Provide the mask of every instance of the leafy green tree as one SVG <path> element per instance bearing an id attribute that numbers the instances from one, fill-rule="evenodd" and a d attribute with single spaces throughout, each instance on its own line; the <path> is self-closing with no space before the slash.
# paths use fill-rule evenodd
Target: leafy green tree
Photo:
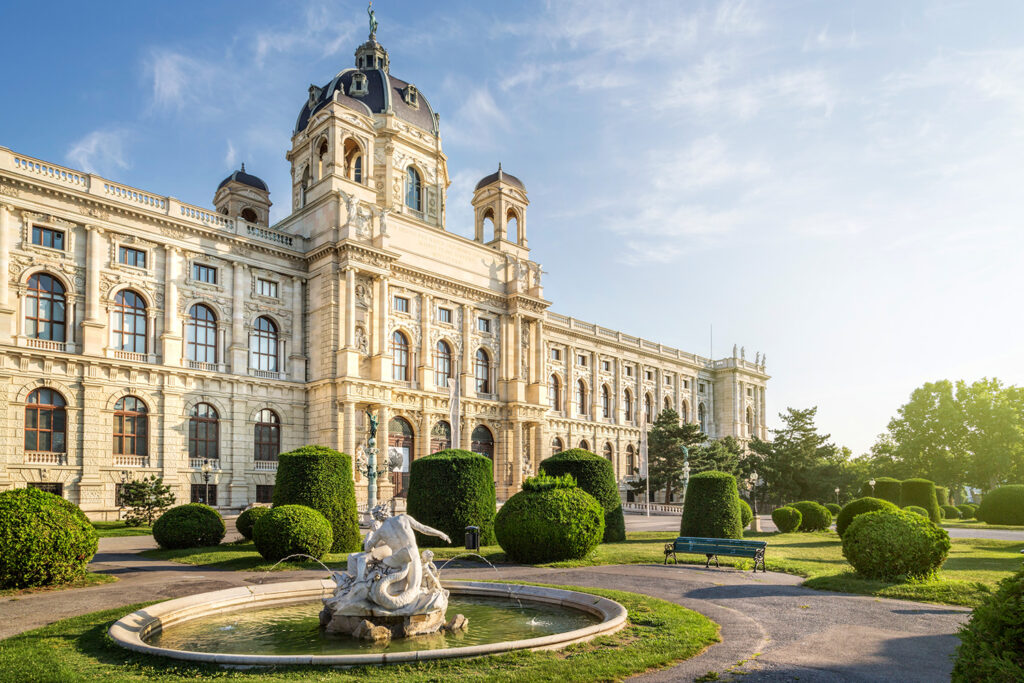
<path id="1" fill-rule="evenodd" d="M 171 487 L 164 484 L 162 478 L 154 475 L 142 479 L 126 482 L 122 489 L 121 504 L 127 509 L 125 520 L 128 526 L 151 525 L 168 508 L 174 504 L 175 496 L 171 491 Z"/>
<path id="2" fill-rule="evenodd" d="M 963 441 L 970 458 L 966 468 L 966 482 L 986 489 L 995 488 L 1002 484 L 1024 482 L 1024 389 L 1016 387 L 1003 387 L 999 380 L 986 378 L 969 385 L 961 381 L 957 385 L 957 397 L 962 409 L 967 429 Z M 958 480 L 943 481 L 941 483 L 960 484 Z"/>
<path id="3" fill-rule="evenodd" d="M 685 423 L 681 424 L 678 413 L 669 407 L 660 412 L 648 431 L 648 474 L 652 491 L 665 489 L 667 501 L 671 501 L 673 492 L 683 490 L 683 471 L 686 460 L 683 447 L 690 449 L 690 462 L 691 472 L 695 471 L 694 458 L 696 447 L 701 445 L 708 439 L 700 430 L 699 424 Z M 701 462 L 701 471 L 715 468 L 707 465 L 709 460 Z"/>
<path id="4" fill-rule="evenodd" d="M 745 464 L 746 467 L 753 467 L 761 480 L 760 489 L 765 497 L 778 501 L 811 500 L 833 500 L 835 494 L 830 492 L 838 483 L 838 479 L 850 457 L 849 450 L 837 448 L 830 440 L 830 434 L 819 434 L 815 425 L 817 406 L 805 409 L 789 408 L 779 416 L 785 426 L 772 430 L 773 437 L 769 442 L 755 437 L 750 444 L 750 449 L 757 459 Z"/>
<path id="5" fill-rule="evenodd" d="M 951 382 L 945 380 L 926 384 L 913 391 L 909 401 L 898 409 L 897 414 L 888 424 L 888 435 L 891 442 L 893 459 L 898 465 L 896 474 L 901 478 L 920 477 L 944 484 L 955 485 L 963 483 L 966 473 L 966 461 L 963 457 L 967 432 L 965 417 Z"/>

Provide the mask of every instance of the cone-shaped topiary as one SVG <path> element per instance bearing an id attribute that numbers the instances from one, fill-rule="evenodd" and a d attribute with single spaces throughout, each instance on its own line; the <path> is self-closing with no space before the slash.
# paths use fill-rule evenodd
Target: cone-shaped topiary
<path id="1" fill-rule="evenodd" d="M 780 533 L 791 533 L 796 531 L 800 528 L 802 515 L 798 509 L 788 506 L 782 506 L 772 511 L 772 518 Z"/>
<path id="2" fill-rule="evenodd" d="M 482 455 L 464 450 L 448 449 L 414 460 L 410 466 L 409 488 L 406 511 L 419 522 L 445 532 L 456 543 L 463 538 L 467 525 L 480 527 L 480 541 L 482 546 L 495 544 L 494 525 L 496 503 L 492 460 Z M 416 533 L 419 546 L 428 547 L 449 545 L 441 539 Z"/>
<path id="3" fill-rule="evenodd" d="M 931 577 L 942 566 L 949 552 L 950 544 L 948 533 L 926 517 L 901 510 L 893 511 L 879 510 L 858 515 L 849 526 L 842 538 L 843 555 L 859 574 L 866 578 L 888 581 Z"/>
<path id="4" fill-rule="evenodd" d="M 226 532 L 225 524 L 219 513 L 210 506 L 199 503 L 190 503 L 172 508 L 159 517 L 154 524 L 152 530 L 154 539 L 163 549 L 176 549 L 219 545 Z"/>
<path id="5" fill-rule="evenodd" d="M 799 510 L 802 516 L 801 522 L 799 530 L 803 532 L 821 531 L 828 530 L 832 522 L 832 515 L 830 511 L 822 505 L 813 501 L 803 501 L 790 504 L 790 506 Z"/>
<path id="6" fill-rule="evenodd" d="M 742 527 L 745 529 L 749 526 L 753 519 L 753 513 L 749 504 L 741 498 L 740 500 L 741 520 Z"/>
<path id="7" fill-rule="evenodd" d="M 984 495 L 980 505 L 976 511 L 976 518 L 988 524 L 1015 525 L 1024 524 L 1024 485 L 1008 485 L 996 488 Z"/>
<path id="8" fill-rule="evenodd" d="M 705 471 L 697 474 L 690 478 L 681 521 L 680 536 L 715 538 L 742 538 L 742 516 L 736 481 L 733 475 L 719 471 Z"/>
<path id="9" fill-rule="evenodd" d="M 601 504 L 605 511 L 605 528 L 603 542 L 620 542 L 626 539 L 624 519 L 620 497 L 612 463 L 607 459 L 584 449 L 577 448 L 564 451 L 546 459 L 540 465 L 548 475 L 557 476 L 568 473 L 575 478 L 578 487 L 594 496 Z"/>
<path id="10" fill-rule="evenodd" d="M 253 536 L 257 551 L 268 561 L 276 562 L 292 555 L 300 554 L 319 559 L 329 551 L 332 545 L 332 528 L 330 523 L 318 510 L 302 505 L 285 505 L 274 507 L 258 518 L 253 528 Z"/>
<path id="11" fill-rule="evenodd" d="M 899 507 L 904 508 L 911 505 L 918 506 L 925 509 L 929 518 L 933 522 L 938 523 L 942 520 L 934 483 L 929 480 L 917 478 L 902 481 Z"/>
<path id="12" fill-rule="evenodd" d="M 67 583 L 84 575 L 88 563 L 97 551 L 98 543 L 97 533 L 83 512 L 74 504 L 59 496 L 29 487 L 8 490 L 0 493 L 0 588 L 20 588 Z"/>
<path id="13" fill-rule="evenodd" d="M 836 503 L 825 503 L 824 506 L 831 514 L 833 519 L 833 521 L 842 510 L 842 506 Z"/>
<path id="14" fill-rule="evenodd" d="M 863 513 L 881 510 L 887 510 L 894 511 L 898 509 L 896 505 L 886 500 L 869 497 L 863 497 L 850 502 L 846 505 L 839 514 L 836 519 L 836 531 L 839 536 L 843 536 L 846 530 L 855 517 Z"/>
<path id="15" fill-rule="evenodd" d="M 964 520 L 969 520 L 975 518 L 978 506 L 970 503 L 966 503 L 956 506 L 960 513 L 960 518 Z"/>
<path id="16" fill-rule="evenodd" d="M 946 486 L 935 485 L 937 501 L 940 508 L 944 507 L 949 505 L 949 490 Z"/>
<path id="17" fill-rule="evenodd" d="M 269 512 L 270 508 L 257 506 L 243 511 L 238 517 L 235 522 L 237 531 L 246 539 L 252 540 L 253 536 L 253 528 L 255 523 L 260 517 Z"/>
<path id="18" fill-rule="evenodd" d="M 360 550 L 362 543 L 359 527 L 351 460 L 350 456 L 323 446 L 308 445 L 279 455 L 273 498 L 274 507 L 286 505 L 305 505 L 318 511 L 330 522 L 332 529 L 332 552 L 351 552 Z"/>
<path id="19" fill-rule="evenodd" d="M 944 519 L 961 519 L 961 514 L 959 510 L 956 506 L 949 505 L 945 505 L 941 507 Z"/>
<path id="20" fill-rule="evenodd" d="M 980 605 L 974 609 L 969 621 L 957 633 L 961 641 L 952 674 L 952 683 L 980 683 L 992 681 L 1024 681 L 1024 568 L 1001 580 L 996 590 L 985 597 Z"/>
<path id="21" fill-rule="evenodd" d="M 901 487 L 901 481 L 890 477 L 876 477 L 873 490 L 868 480 L 863 483 L 861 489 L 861 497 L 873 497 L 888 501 L 898 505 L 900 504 Z"/>
<path id="22" fill-rule="evenodd" d="M 549 477 L 542 470 L 540 475 L 523 481 L 523 490 L 511 497 L 500 509 L 495 520 L 495 530 L 498 542 L 510 560 L 527 563 L 548 562 L 586 557 L 601 541 L 604 531 L 605 510 L 594 497 L 576 486 L 571 476 Z"/>

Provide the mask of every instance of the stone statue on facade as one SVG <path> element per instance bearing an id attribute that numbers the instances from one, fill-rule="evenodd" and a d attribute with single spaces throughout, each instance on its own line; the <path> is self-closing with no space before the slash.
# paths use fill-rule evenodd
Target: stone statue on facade
<path id="1" fill-rule="evenodd" d="M 733 358 L 737 358 L 738 356 L 738 346 L 734 343 L 733 350 L 733 355 L 732 353 Z"/>
<path id="2" fill-rule="evenodd" d="M 740 358 L 745 360 L 745 346 L 744 346 L 740 348 Z"/>

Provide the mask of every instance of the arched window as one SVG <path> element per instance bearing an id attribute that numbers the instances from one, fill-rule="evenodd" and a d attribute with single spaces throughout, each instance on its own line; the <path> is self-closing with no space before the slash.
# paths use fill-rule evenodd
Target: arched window
<path id="1" fill-rule="evenodd" d="M 564 444 L 562 439 L 556 436 L 552 440 L 552 454 L 555 455 L 563 451 L 564 449 Z"/>
<path id="2" fill-rule="evenodd" d="M 602 385 L 601 392 L 601 396 L 602 416 L 605 418 L 611 418 L 612 404 L 610 390 L 607 385 Z"/>
<path id="3" fill-rule="evenodd" d="M 355 141 L 350 138 L 346 140 L 344 148 L 346 174 L 349 179 L 359 183 L 363 183 L 363 166 L 361 149 Z"/>
<path id="4" fill-rule="evenodd" d="M 111 315 L 111 324 L 114 350 L 131 352 L 143 354 L 147 352 L 147 318 L 146 305 L 142 297 L 132 290 L 122 290 L 116 294 Z"/>
<path id="5" fill-rule="evenodd" d="M 690 417 L 689 416 L 689 407 L 687 402 L 683 401 L 681 408 L 681 418 L 684 423 L 689 422 Z"/>
<path id="6" fill-rule="evenodd" d="M 489 458 L 493 459 L 494 449 L 494 440 L 491 432 L 485 425 L 478 425 L 473 431 L 471 437 L 471 450 L 476 453 L 483 455 Z"/>
<path id="7" fill-rule="evenodd" d="M 210 308 L 202 304 L 195 304 L 190 309 L 186 329 L 187 357 L 189 361 L 208 363 L 217 363 L 217 325 L 216 316 Z"/>
<path id="8" fill-rule="evenodd" d="M 299 204 L 300 208 L 305 206 L 307 202 L 307 194 L 310 183 L 310 176 L 309 169 L 307 166 L 303 171 L 301 178 Z"/>
<path id="9" fill-rule="evenodd" d="M 416 211 L 422 211 L 422 191 L 420 175 L 414 167 L 407 168 L 406 187 L 406 195 L 405 202 L 408 207 Z"/>
<path id="10" fill-rule="evenodd" d="M 392 376 L 394 381 L 409 381 L 409 344 L 405 335 L 399 331 L 395 331 L 392 336 L 391 351 L 393 359 L 392 364 Z"/>
<path id="11" fill-rule="evenodd" d="M 585 416 L 588 412 L 588 394 L 586 385 L 584 381 L 581 379 L 577 381 L 576 394 L 576 400 L 578 407 L 578 413 Z"/>
<path id="12" fill-rule="evenodd" d="M 269 318 L 262 316 L 256 319 L 250 339 L 250 366 L 257 371 L 278 372 L 278 330 L 275 324 Z"/>
<path id="13" fill-rule="evenodd" d="M 245 221 L 251 223 L 258 223 L 258 217 L 255 211 L 251 208 L 244 208 L 240 214 L 240 217 Z"/>
<path id="14" fill-rule="evenodd" d="M 589 443 L 586 439 L 582 439 L 579 443 L 579 448 L 585 450 L 590 450 L 590 447 Z"/>
<path id="15" fill-rule="evenodd" d="M 125 396 L 117 401 L 115 405 L 113 433 L 113 454 L 118 455 L 127 455 L 144 456 L 148 455 L 148 409 L 144 402 L 133 396 Z"/>
<path id="16" fill-rule="evenodd" d="M 487 209 L 484 213 L 482 219 L 482 240 L 489 241 L 495 238 L 495 230 L 494 215 L 492 209 Z"/>
<path id="17" fill-rule="evenodd" d="M 555 375 L 551 375 L 548 389 L 550 409 L 557 411 L 562 410 L 561 391 L 561 384 L 559 378 Z"/>
<path id="18" fill-rule="evenodd" d="M 276 461 L 281 449 L 281 434 L 279 417 L 273 410 L 263 409 L 257 414 L 254 430 L 254 459 L 258 461 Z"/>
<path id="19" fill-rule="evenodd" d="M 706 434 L 707 430 L 705 408 L 703 403 L 698 404 L 698 420 L 700 427 L 700 431 Z"/>
<path id="20" fill-rule="evenodd" d="M 433 425 L 431 432 L 431 453 L 435 453 L 452 447 L 451 440 L 451 426 L 446 420 L 441 420 Z"/>
<path id="21" fill-rule="evenodd" d="M 651 396 L 648 392 L 644 397 L 644 414 L 646 422 L 649 424 L 653 422 L 652 405 L 652 400 Z"/>
<path id="22" fill-rule="evenodd" d="M 475 357 L 475 367 L 476 389 L 478 394 L 488 394 L 492 392 L 491 383 L 491 378 L 489 357 L 487 353 L 483 348 L 477 350 Z"/>
<path id="23" fill-rule="evenodd" d="M 197 403 L 190 412 L 189 423 L 189 457 L 196 459 L 219 459 L 219 432 L 218 413 L 214 407 L 206 403 Z"/>
<path id="24" fill-rule="evenodd" d="M 33 391 L 27 396 L 25 413 L 24 447 L 26 451 L 60 453 L 66 452 L 66 402 L 62 395 L 52 389 L 42 388 Z"/>
<path id="25" fill-rule="evenodd" d="M 443 340 L 439 340 L 436 347 L 434 360 L 435 386 L 439 389 L 449 389 L 448 385 L 452 372 L 452 353 L 449 344 Z"/>
<path id="26" fill-rule="evenodd" d="M 506 225 L 506 236 L 509 241 L 518 242 L 518 218 L 516 212 L 511 209 L 507 212 Z"/>
<path id="27" fill-rule="evenodd" d="M 627 475 L 630 476 L 635 475 L 637 470 L 636 465 L 636 454 L 633 445 L 627 445 L 626 452 L 626 457 Z"/>
<path id="28" fill-rule="evenodd" d="M 664 400 L 664 409 L 667 410 L 671 409 L 672 406 L 671 401 L 671 397 L 667 396 L 666 396 Z"/>
<path id="29" fill-rule="evenodd" d="M 613 448 L 610 442 L 606 442 L 603 448 L 603 452 L 602 453 L 604 457 L 610 461 L 614 460 L 613 459 Z"/>
<path id="30" fill-rule="evenodd" d="M 400 456 L 401 464 L 391 472 L 391 480 L 394 487 L 394 495 L 403 497 L 407 495 L 409 476 L 409 466 L 413 456 L 415 446 L 413 429 L 410 423 L 403 417 L 397 416 L 389 420 L 387 457 L 389 462 L 392 455 Z"/>
<path id="31" fill-rule="evenodd" d="M 25 335 L 30 338 L 62 342 L 66 341 L 66 302 L 65 289 L 59 281 L 44 272 L 31 276 L 27 285 L 25 316 Z"/>
<path id="32" fill-rule="evenodd" d="M 623 403 L 625 416 L 625 421 L 633 421 L 633 402 L 631 392 L 627 389 L 624 393 Z"/>
<path id="33" fill-rule="evenodd" d="M 750 435 L 752 434 L 754 429 L 754 414 L 752 408 L 748 406 L 746 409 L 746 420 Z"/>
<path id="34" fill-rule="evenodd" d="M 328 143 L 326 139 L 321 142 L 318 152 L 318 179 L 323 179 L 324 177 L 327 163 L 328 149 Z"/>

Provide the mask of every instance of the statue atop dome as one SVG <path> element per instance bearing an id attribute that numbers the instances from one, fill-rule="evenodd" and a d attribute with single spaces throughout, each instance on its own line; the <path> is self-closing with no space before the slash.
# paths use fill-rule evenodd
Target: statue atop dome
<path id="1" fill-rule="evenodd" d="M 368 3 L 369 27 L 370 31 L 369 36 L 369 41 L 375 41 L 376 32 L 378 27 L 378 23 L 375 17 L 375 13 L 372 9 L 372 0 Z"/>

